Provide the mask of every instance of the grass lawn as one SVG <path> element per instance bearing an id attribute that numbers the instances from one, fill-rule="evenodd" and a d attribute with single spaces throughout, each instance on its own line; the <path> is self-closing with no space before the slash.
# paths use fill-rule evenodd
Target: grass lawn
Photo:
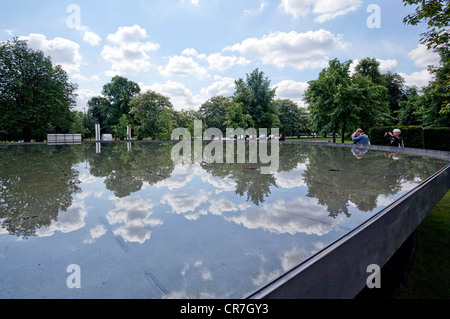
<path id="1" fill-rule="evenodd" d="M 416 253 L 410 271 L 403 288 L 398 296 L 401 299 L 446 299 L 450 298 L 450 190 L 430 213 L 423 222 L 417 229 L 417 242 Z"/>

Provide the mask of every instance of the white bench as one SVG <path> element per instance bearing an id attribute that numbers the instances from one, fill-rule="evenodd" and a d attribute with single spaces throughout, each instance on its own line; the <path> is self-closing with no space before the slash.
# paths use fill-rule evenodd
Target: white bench
<path id="1" fill-rule="evenodd" d="M 70 144 L 81 144 L 82 142 L 82 135 L 80 134 L 48 134 L 47 137 L 47 144 L 49 145 Z"/>

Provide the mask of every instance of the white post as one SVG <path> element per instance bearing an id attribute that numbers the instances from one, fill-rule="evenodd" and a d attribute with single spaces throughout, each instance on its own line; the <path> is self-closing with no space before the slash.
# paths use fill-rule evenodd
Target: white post
<path id="1" fill-rule="evenodd" d="M 95 137 L 97 142 L 101 140 L 101 136 L 100 132 L 101 134 L 100 128 L 100 124 L 96 124 L 95 127 Z"/>
<path id="2" fill-rule="evenodd" d="M 129 126 L 127 126 L 127 138 L 130 142 L 131 138 L 131 127 Z"/>

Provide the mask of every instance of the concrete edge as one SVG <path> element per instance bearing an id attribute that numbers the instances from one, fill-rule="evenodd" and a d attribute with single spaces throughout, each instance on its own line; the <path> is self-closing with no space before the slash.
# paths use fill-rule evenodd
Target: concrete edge
<path id="1" fill-rule="evenodd" d="M 374 264 L 383 266 L 420 224 L 432 209 L 446 193 L 450 188 L 450 163 L 446 166 L 415 188 L 352 231 L 307 260 L 264 287 L 251 294 L 248 298 L 253 299 L 290 299 L 309 298 L 331 299 L 354 298 L 366 285 L 367 279 L 371 273 L 367 273 L 367 266 Z"/>

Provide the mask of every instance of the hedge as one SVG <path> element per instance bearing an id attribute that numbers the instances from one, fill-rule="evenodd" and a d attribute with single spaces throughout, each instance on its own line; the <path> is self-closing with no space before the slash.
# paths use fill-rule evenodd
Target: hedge
<path id="1" fill-rule="evenodd" d="M 444 128 L 425 128 L 424 131 L 425 149 L 437 150 L 450 151 L 450 127 Z"/>
<path id="2" fill-rule="evenodd" d="M 424 129 L 419 126 L 385 126 L 383 127 L 374 127 L 369 130 L 369 137 L 372 145 L 389 145 L 389 141 L 384 136 L 386 132 L 391 132 L 395 129 L 399 129 L 402 131 L 401 136 L 403 138 L 405 147 L 412 148 L 425 148 L 424 135 Z"/>

